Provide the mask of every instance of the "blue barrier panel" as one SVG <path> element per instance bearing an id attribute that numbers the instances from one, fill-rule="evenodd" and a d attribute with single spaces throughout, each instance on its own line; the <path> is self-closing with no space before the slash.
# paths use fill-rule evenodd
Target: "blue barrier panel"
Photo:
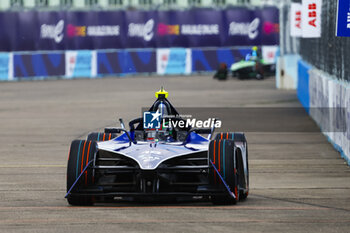
<path id="1" fill-rule="evenodd" d="M 126 73 L 155 73 L 156 71 L 156 52 L 151 50 L 142 50 L 140 51 L 125 51 L 124 54 L 125 63 L 123 67 L 123 72 Z"/>
<path id="2" fill-rule="evenodd" d="M 0 80 L 5 81 L 9 80 L 11 79 L 10 74 L 13 73 L 9 70 L 13 68 L 13 65 L 10 64 L 10 54 L 8 53 L 0 53 Z"/>
<path id="3" fill-rule="evenodd" d="M 251 49 L 232 49 L 226 48 L 228 49 L 222 48 L 224 49 L 217 49 L 213 50 L 205 49 L 192 49 L 192 72 L 201 71 L 211 71 L 215 70 L 219 67 L 220 63 L 226 63 L 230 67 L 234 63 L 239 61 L 245 58 L 246 54 L 251 53 Z"/>
<path id="4" fill-rule="evenodd" d="M 97 53 L 97 72 L 99 75 L 120 74 L 143 73 L 152 73 L 156 72 L 156 52 L 151 50 L 133 51 L 129 51 L 125 50 L 123 51 L 101 51 Z"/>
<path id="5" fill-rule="evenodd" d="M 301 60 L 299 60 L 298 63 L 298 78 L 297 95 L 299 100 L 308 113 L 309 113 L 310 100 L 309 89 L 309 71 L 311 68 L 311 66 L 305 62 Z"/>
<path id="6" fill-rule="evenodd" d="M 122 73 L 122 67 L 123 60 L 120 60 L 119 55 L 119 54 L 123 52 L 98 52 L 97 55 L 97 71 L 98 75 L 118 74 Z"/>
<path id="7" fill-rule="evenodd" d="M 14 76 L 17 78 L 38 77 L 59 76 L 65 76 L 65 54 L 61 52 L 54 52 L 52 53 L 46 53 L 24 54 L 14 54 Z"/>

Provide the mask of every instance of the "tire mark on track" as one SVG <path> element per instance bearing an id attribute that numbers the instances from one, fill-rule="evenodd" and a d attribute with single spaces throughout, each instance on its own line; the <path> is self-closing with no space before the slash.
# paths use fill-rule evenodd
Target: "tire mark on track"
<path id="1" fill-rule="evenodd" d="M 284 199 L 281 198 L 269 197 L 261 195 L 258 195 L 254 194 L 254 196 L 263 198 L 267 199 L 276 200 L 284 202 L 292 203 L 297 204 L 306 205 L 315 207 L 324 208 L 335 210 L 344 211 L 348 213 L 350 212 L 350 210 L 348 209 L 336 207 L 329 206 L 318 204 L 309 203 L 300 201 Z"/>

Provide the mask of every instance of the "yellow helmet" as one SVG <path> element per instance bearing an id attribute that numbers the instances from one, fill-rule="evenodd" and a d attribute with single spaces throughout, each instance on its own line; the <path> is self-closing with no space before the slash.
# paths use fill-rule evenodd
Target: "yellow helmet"
<path id="1" fill-rule="evenodd" d="M 258 47 L 257 46 L 253 46 L 252 49 L 253 51 L 257 51 L 258 49 Z"/>
<path id="2" fill-rule="evenodd" d="M 168 96 L 168 92 L 163 89 L 165 88 L 161 87 L 161 89 L 157 92 L 155 94 L 156 98 L 160 97 L 158 96 L 160 95 L 164 95 L 165 98 L 169 97 Z"/>

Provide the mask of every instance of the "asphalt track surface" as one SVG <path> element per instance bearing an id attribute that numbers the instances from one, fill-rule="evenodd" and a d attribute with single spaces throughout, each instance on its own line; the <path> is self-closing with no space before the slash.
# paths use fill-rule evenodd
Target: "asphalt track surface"
<path id="1" fill-rule="evenodd" d="M 350 169 L 344 162 L 322 134 L 316 130 L 314 123 L 305 115 L 302 121 L 297 119 L 295 132 L 248 132 L 250 167 L 250 194 L 247 200 L 234 206 L 216 206 L 203 202 L 191 202 L 160 204 L 120 203 L 87 207 L 70 207 L 64 198 L 66 182 L 66 163 L 70 143 L 73 139 L 85 137 L 90 131 L 97 131 L 116 124 L 118 118 L 122 117 L 126 120 L 139 116 L 141 107 L 150 106 L 154 100 L 154 93 L 162 84 L 170 93 L 170 99 L 174 106 L 187 107 L 199 106 L 204 107 L 300 107 L 294 91 L 275 90 L 273 78 L 262 81 L 243 81 L 231 80 L 224 82 L 218 82 L 207 76 L 192 76 L 188 77 L 142 77 L 44 81 L 9 83 L 0 83 L 0 232 L 177 232 L 350 232 Z M 302 132 L 304 127 L 314 128 L 314 132 Z M 232 116 L 227 116 L 222 122 L 232 121 Z M 290 121 L 294 119 L 292 114 Z"/>

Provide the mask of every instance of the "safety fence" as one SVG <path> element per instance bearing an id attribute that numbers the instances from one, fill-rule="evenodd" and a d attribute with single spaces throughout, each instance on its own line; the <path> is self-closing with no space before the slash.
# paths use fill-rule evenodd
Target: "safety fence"
<path id="1" fill-rule="evenodd" d="M 300 38 L 300 46 L 299 50 L 303 59 L 315 67 L 331 75 L 336 79 L 346 81 L 350 81 L 350 38 L 342 37 L 336 37 L 337 9 L 337 4 L 338 0 L 322 0 L 322 21 L 321 38 Z"/>

